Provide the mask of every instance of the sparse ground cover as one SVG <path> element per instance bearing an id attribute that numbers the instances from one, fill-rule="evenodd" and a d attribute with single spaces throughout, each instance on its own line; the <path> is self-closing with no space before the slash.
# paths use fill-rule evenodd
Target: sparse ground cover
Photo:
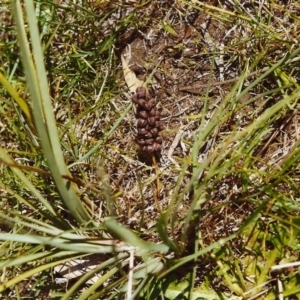
<path id="1" fill-rule="evenodd" d="M 299 175 L 299 100 L 300 60 L 299 54 L 300 8 L 298 1 L 209 1 L 36 1 L 2 1 L 0 27 L 0 95 L 1 231 L 1 278 L 0 291 L 2 299 L 277 299 L 299 299 Z M 161 156 L 156 158 L 141 152 L 136 143 L 136 108 L 132 101 L 131 82 L 124 78 L 122 58 L 139 80 L 145 82 L 161 116 L 163 145 Z"/>

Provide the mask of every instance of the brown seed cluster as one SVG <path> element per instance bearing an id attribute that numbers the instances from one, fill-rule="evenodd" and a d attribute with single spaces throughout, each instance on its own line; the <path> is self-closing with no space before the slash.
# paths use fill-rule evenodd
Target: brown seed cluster
<path id="1" fill-rule="evenodd" d="M 141 147 L 142 151 L 149 154 L 154 153 L 159 154 L 162 148 L 162 139 L 159 135 L 159 132 L 163 129 L 160 120 L 160 115 L 159 111 L 155 109 L 156 104 L 155 100 L 151 98 L 144 87 L 138 87 L 136 93 L 131 100 L 136 104 L 137 108 L 136 116 L 137 120 L 137 130 L 138 134 L 136 140 L 137 144 Z"/>

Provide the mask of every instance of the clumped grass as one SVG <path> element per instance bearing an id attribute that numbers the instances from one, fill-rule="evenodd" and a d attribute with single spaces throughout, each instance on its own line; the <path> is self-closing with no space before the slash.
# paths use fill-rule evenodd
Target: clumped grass
<path id="1" fill-rule="evenodd" d="M 1 202 L 0 265 L 1 273 L 0 294 L 3 299 L 260 299 L 299 299 L 298 270 L 299 260 L 299 104 L 300 88 L 299 6 L 296 1 L 256 2 L 149 1 L 144 2 L 122 1 L 2 1 L 0 27 L 0 83 L 0 133 Z M 159 159 L 145 156 L 135 143 L 135 114 L 131 99 L 132 95 L 123 74 L 121 55 L 139 79 L 147 83 L 148 89 L 157 102 L 164 128 L 162 154 Z"/>

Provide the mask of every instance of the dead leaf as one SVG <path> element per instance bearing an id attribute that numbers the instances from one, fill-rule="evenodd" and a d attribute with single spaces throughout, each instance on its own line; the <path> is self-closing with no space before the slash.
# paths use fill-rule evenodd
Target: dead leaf
<path id="1" fill-rule="evenodd" d="M 146 88 L 146 84 L 145 82 L 138 79 L 135 74 L 129 67 L 123 55 L 121 55 L 122 64 L 125 81 L 129 89 L 132 93 L 135 93 L 137 88 L 142 86 Z"/>
<path id="2" fill-rule="evenodd" d="M 85 274 L 93 269 L 95 269 L 98 265 L 104 261 L 104 255 L 95 254 L 82 258 L 78 258 L 64 263 L 64 264 L 54 267 L 54 271 L 55 271 L 57 275 L 61 276 L 63 277 L 57 280 L 57 281 L 63 283 L 66 281 L 73 279 L 79 278 Z M 88 284 L 92 284 L 96 282 L 101 276 L 101 275 L 96 273 L 96 274 L 86 282 Z"/>

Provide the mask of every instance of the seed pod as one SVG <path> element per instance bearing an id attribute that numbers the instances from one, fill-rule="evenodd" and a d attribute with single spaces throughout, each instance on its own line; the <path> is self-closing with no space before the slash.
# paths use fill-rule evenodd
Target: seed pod
<path id="1" fill-rule="evenodd" d="M 144 134 L 144 137 L 148 139 L 151 139 L 152 137 L 152 133 L 150 132 L 146 132 L 148 133 Z"/>
<path id="2" fill-rule="evenodd" d="M 136 94 L 132 96 L 132 101 L 137 104 L 138 104 L 138 99 Z"/>
<path id="3" fill-rule="evenodd" d="M 138 133 L 138 134 L 143 135 L 147 134 L 148 132 L 146 128 L 139 128 L 137 129 Z"/>
<path id="4" fill-rule="evenodd" d="M 152 153 L 153 151 L 153 146 L 151 145 L 147 145 L 143 146 L 142 150 L 147 153 Z"/>
<path id="5" fill-rule="evenodd" d="M 149 115 L 154 117 L 155 115 L 156 117 L 156 110 L 155 109 L 151 109 L 149 112 Z"/>
<path id="6" fill-rule="evenodd" d="M 141 146 L 143 146 L 147 143 L 146 142 L 144 139 L 140 138 L 141 139 L 136 139 L 137 144 Z"/>
<path id="7" fill-rule="evenodd" d="M 148 118 L 148 114 L 147 111 L 143 110 L 138 110 L 136 116 L 137 117 L 141 118 L 146 119 Z"/>
<path id="8" fill-rule="evenodd" d="M 155 142 L 152 146 L 153 150 L 157 152 L 160 152 L 162 148 L 160 144 L 156 143 Z"/>
<path id="9" fill-rule="evenodd" d="M 152 128 L 150 131 L 152 135 L 153 136 L 157 136 L 158 132 L 158 129 L 156 128 Z"/>
<path id="10" fill-rule="evenodd" d="M 145 98 L 146 94 L 147 94 L 146 89 L 143 87 L 138 87 L 136 90 L 137 99 L 138 98 Z"/>
<path id="11" fill-rule="evenodd" d="M 162 131 L 163 128 L 161 122 L 157 121 L 156 120 L 155 127 L 159 130 L 157 131 Z"/>
<path id="12" fill-rule="evenodd" d="M 144 106 L 146 109 L 147 110 L 151 110 L 155 107 L 156 103 L 154 99 L 151 99 L 145 103 Z"/>
<path id="13" fill-rule="evenodd" d="M 153 126 L 154 125 L 156 124 L 156 120 L 155 117 L 148 117 L 147 122 L 148 120 L 148 124 Z"/>
<path id="14" fill-rule="evenodd" d="M 160 144 L 162 144 L 162 137 L 158 136 L 160 137 L 156 137 L 155 139 L 155 143 Z"/>
<path id="15" fill-rule="evenodd" d="M 141 109 L 142 108 L 143 108 L 147 110 L 147 108 L 146 107 L 148 102 L 145 102 L 147 101 L 141 98 L 139 99 L 137 99 L 137 103 Z"/>
<path id="16" fill-rule="evenodd" d="M 154 141 L 154 139 L 146 139 L 145 141 L 145 145 L 153 145 Z"/>
<path id="17" fill-rule="evenodd" d="M 139 118 L 137 121 L 137 126 L 140 127 L 145 127 L 147 124 L 147 120 L 145 119 Z"/>
<path id="18" fill-rule="evenodd" d="M 156 110 L 155 112 L 155 116 L 156 120 L 160 120 L 160 112 Z"/>

